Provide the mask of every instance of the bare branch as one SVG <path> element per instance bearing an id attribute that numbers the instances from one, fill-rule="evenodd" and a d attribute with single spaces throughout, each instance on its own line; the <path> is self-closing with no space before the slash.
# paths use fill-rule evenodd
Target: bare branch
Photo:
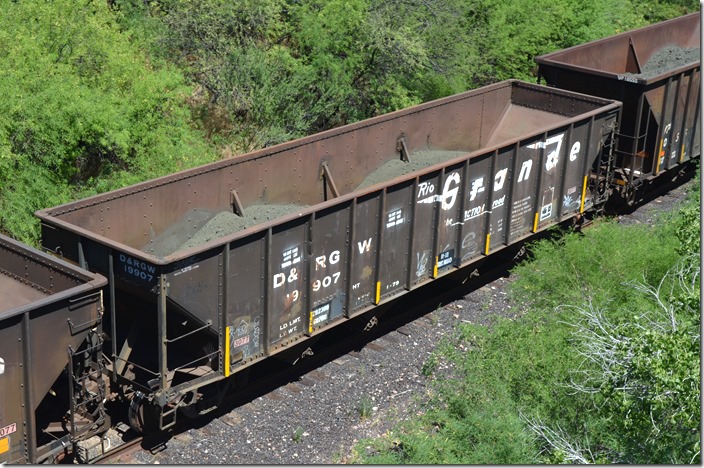
<path id="1" fill-rule="evenodd" d="M 546 425 L 539 419 L 531 419 L 520 413 L 520 417 L 524 420 L 532 432 L 539 438 L 545 441 L 547 445 L 543 452 L 548 450 L 557 451 L 564 455 L 566 462 L 582 464 L 594 464 L 594 459 L 593 454 L 589 448 L 582 448 L 578 442 L 571 440 L 567 434 L 558 426 L 557 429 L 553 429 Z"/>

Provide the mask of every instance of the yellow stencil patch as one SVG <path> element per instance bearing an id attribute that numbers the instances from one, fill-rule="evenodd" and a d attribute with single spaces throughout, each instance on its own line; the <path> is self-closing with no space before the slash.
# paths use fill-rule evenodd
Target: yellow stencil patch
<path id="1" fill-rule="evenodd" d="M 7 436 L 6 438 L 0 439 L 0 454 L 4 453 L 9 451 L 9 439 Z"/>

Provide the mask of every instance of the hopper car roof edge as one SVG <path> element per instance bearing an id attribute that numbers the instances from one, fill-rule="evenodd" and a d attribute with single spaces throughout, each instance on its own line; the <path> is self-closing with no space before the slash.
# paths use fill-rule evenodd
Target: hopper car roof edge
<path id="1" fill-rule="evenodd" d="M 576 50 L 592 47 L 596 44 L 600 44 L 614 41 L 620 38 L 630 36 L 636 33 L 642 34 L 650 30 L 664 28 L 669 24 L 684 21 L 695 16 L 699 16 L 701 21 L 701 11 L 652 24 L 628 31 L 573 46 L 568 48 L 556 50 L 536 57 L 534 59 L 536 63 L 548 65 L 583 72 L 588 72 L 589 74 L 611 78 L 622 76 L 625 73 L 616 73 L 559 61 L 558 59 L 564 56 L 568 56 Z M 638 78 L 637 84 L 644 85 L 650 85 L 663 80 L 671 76 L 679 74 L 691 69 L 700 67 L 700 61 L 683 65 L 646 79 Z"/>
<path id="2" fill-rule="evenodd" d="M 41 251 L 33 247 L 8 237 L 4 235 L 0 234 L 0 245 L 7 247 L 22 255 L 47 266 L 84 283 L 95 283 L 96 285 L 108 282 L 102 275 L 88 271 L 70 263 L 60 258 Z"/>
<path id="3" fill-rule="evenodd" d="M 6 311 L 0 312 L 0 322 L 14 316 L 33 311 L 39 310 L 45 306 L 85 293 L 89 293 L 107 285 L 107 280 L 102 281 L 96 280 L 78 285 L 69 289 L 52 294 L 42 298 Z"/>
<path id="4" fill-rule="evenodd" d="M 45 297 L 24 305 L 0 312 L 0 321 L 30 311 L 61 301 L 67 298 L 96 290 L 107 285 L 107 280 L 104 276 L 80 268 L 54 256 L 50 256 L 30 246 L 26 245 L 0 234 L 0 244 L 35 262 L 40 263 L 65 275 L 83 282 L 80 284 L 49 295 Z"/>
<path id="5" fill-rule="evenodd" d="M 566 48 L 557 50 L 535 57 L 535 60 L 544 59 L 564 54 L 567 55 L 571 51 L 592 46 L 594 44 L 613 41 L 619 38 L 634 34 L 634 33 L 662 27 L 673 22 L 683 21 L 685 19 L 695 16 L 700 16 L 701 12 L 700 11 L 681 16 L 635 29 L 587 42 L 579 44 Z"/>
<path id="6" fill-rule="evenodd" d="M 142 260 L 147 261 L 154 265 L 164 265 L 169 262 L 162 261 L 160 257 L 151 255 L 122 243 L 118 243 L 111 239 L 93 231 L 90 231 L 74 224 L 67 222 L 48 213 L 49 209 L 43 209 L 35 212 L 35 215 L 44 223 L 50 225 L 57 225 L 70 232 L 81 235 L 82 237 L 96 241 L 113 249 L 117 249 L 123 252 L 139 258 Z M 60 206 L 66 206 L 69 204 Z"/>
<path id="7" fill-rule="evenodd" d="M 552 59 L 551 54 L 548 54 L 535 59 L 539 65 L 550 65 L 555 67 L 567 69 L 576 71 L 590 75 L 595 75 L 610 78 L 617 78 L 625 75 L 625 73 L 616 73 L 557 61 Z M 636 77 L 637 82 L 633 82 L 626 80 L 619 80 L 630 84 L 651 85 L 667 79 L 672 76 L 678 75 L 692 69 L 700 68 L 700 62 L 694 62 L 671 69 L 656 76 L 645 79 Z"/>

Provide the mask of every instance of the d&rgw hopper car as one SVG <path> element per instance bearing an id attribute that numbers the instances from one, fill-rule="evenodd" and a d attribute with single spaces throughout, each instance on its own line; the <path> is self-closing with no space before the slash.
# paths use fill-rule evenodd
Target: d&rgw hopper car
<path id="1" fill-rule="evenodd" d="M 621 105 L 615 101 L 514 81 L 507 81 L 94 197 L 38 212 L 42 225 L 42 244 L 48 249 L 108 278 L 105 328 L 109 360 L 106 366 L 114 385 L 132 400 L 131 423 L 142 431 L 151 423 L 162 429 L 174 424 L 178 407 L 204 412 L 215 406 L 226 385 L 212 385 L 303 340 L 311 340 L 322 331 L 457 268 L 461 268 L 549 226 L 569 219 L 606 199 L 595 189 L 607 183 L 602 168 L 608 167 L 609 149 Z M 268 211 L 275 213 L 273 220 L 260 220 Z"/>

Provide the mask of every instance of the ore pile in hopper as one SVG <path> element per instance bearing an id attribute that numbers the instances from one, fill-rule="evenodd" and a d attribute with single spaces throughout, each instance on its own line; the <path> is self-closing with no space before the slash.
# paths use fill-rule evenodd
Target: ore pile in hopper
<path id="1" fill-rule="evenodd" d="M 388 181 L 400 176 L 441 163 L 462 155 L 467 154 L 467 151 L 427 150 L 412 153 L 409 157 L 409 162 L 405 162 L 399 158 L 388 161 L 366 177 L 357 188 L 357 190 L 366 188 L 379 183 Z"/>
<path id="2" fill-rule="evenodd" d="M 284 204 L 268 204 L 264 205 L 254 205 L 244 208 L 242 216 L 226 211 L 215 213 L 200 211 L 191 214 L 185 219 L 171 227 L 147 246 L 144 250 L 148 253 L 158 256 L 166 256 L 178 251 L 201 245 L 210 241 L 283 216 L 304 208 L 304 205 Z M 393 159 L 387 162 L 371 173 L 356 189 L 361 189 L 446 161 L 467 153 L 466 151 L 426 150 L 411 154 L 409 163 L 398 159 Z M 202 221 L 210 217 L 193 235 L 183 242 L 178 234 L 186 230 L 189 219 L 198 218 Z"/>
<path id="3" fill-rule="evenodd" d="M 212 213 L 199 210 L 189 215 L 190 220 L 196 217 L 202 218 L 206 216 L 211 217 L 206 223 L 184 242 L 179 240 L 178 232 L 186 230 L 184 223 L 189 223 L 188 219 L 181 221 L 167 230 L 143 250 L 157 256 L 166 256 L 170 254 L 206 243 L 210 241 L 283 216 L 306 207 L 301 205 L 287 204 L 268 204 L 266 205 L 254 205 L 244 208 L 242 216 L 226 211 Z"/>
<path id="4" fill-rule="evenodd" d="M 660 49 L 652 55 L 650 59 L 641 67 L 641 74 L 626 73 L 625 75 L 645 79 L 652 78 L 684 65 L 700 60 L 700 48 L 685 48 L 674 46 L 668 46 Z"/>
<path id="5" fill-rule="evenodd" d="M 244 208 L 242 216 L 229 212 L 221 212 L 217 214 L 200 229 L 186 242 L 177 249 L 182 250 L 206 243 L 211 240 L 228 235 L 259 224 L 281 217 L 304 207 L 300 205 L 287 204 L 283 205 L 271 204 L 269 205 L 254 205 Z"/>

